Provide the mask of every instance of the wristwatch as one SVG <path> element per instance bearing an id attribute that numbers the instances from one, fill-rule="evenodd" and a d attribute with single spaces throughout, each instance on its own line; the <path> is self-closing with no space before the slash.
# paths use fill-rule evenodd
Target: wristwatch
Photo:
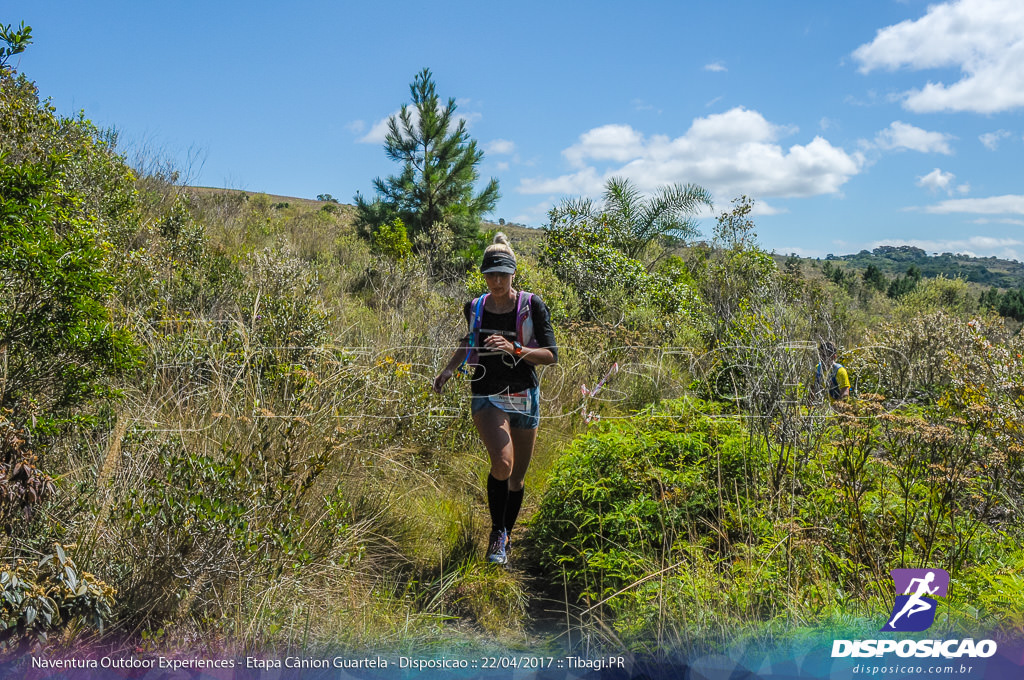
<path id="1" fill-rule="evenodd" d="M 523 352 L 523 348 L 522 344 L 517 341 L 513 341 L 514 354 L 517 356 L 521 356 Z"/>

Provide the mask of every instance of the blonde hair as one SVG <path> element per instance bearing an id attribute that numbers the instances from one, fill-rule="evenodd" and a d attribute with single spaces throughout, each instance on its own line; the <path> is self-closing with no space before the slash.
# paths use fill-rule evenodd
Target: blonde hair
<path id="1" fill-rule="evenodd" d="M 514 260 L 516 260 L 516 256 L 509 244 L 509 239 L 505 233 L 500 231 L 495 234 L 491 245 L 487 246 L 484 252 L 485 257 L 488 253 L 497 252 L 502 252 L 507 254 Z"/>

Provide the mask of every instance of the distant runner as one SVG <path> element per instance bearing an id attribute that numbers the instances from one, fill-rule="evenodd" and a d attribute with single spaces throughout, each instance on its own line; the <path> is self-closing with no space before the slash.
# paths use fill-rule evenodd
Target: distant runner
<path id="1" fill-rule="evenodd" d="M 469 330 L 446 366 L 433 381 L 433 389 L 439 393 L 463 362 L 474 367 L 471 384 L 473 421 L 490 457 L 490 472 L 487 483 L 487 495 L 492 525 L 487 552 L 488 562 L 504 564 L 508 561 L 510 535 L 523 501 L 525 475 L 532 456 L 539 424 L 539 383 L 534 366 L 556 363 L 557 347 L 547 308 L 538 296 L 511 288 L 518 263 L 506 236 L 500 231 L 485 251 L 480 271 L 484 275 L 489 292 L 465 304 L 464 311 Z"/>
<path id="2" fill-rule="evenodd" d="M 851 384 L 846 368 L 836 361 L 839 352 L 834 343 L 826 341 L 819 346 L 819 362 L 816 367 L 815 376 L 811 393 L 814 398 L 820 400 L 827 388 L 829 398 L 834 401 L 848 399 L 850 392 Z"/>

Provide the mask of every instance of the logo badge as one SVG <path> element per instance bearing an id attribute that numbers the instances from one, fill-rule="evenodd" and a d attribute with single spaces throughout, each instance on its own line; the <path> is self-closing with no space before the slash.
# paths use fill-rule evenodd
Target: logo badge
<path id="1" fill-rule="evenodd" d="M 895 569 L 891 571 L 897 595 L 889 620 L 880 631 L 887 632 L 919 632 L 928 629 L 934 622 L 937 605 L 937 601 L 930 596 L 946 597 L 950 578 L 948 572 L 942 569 Z"/>

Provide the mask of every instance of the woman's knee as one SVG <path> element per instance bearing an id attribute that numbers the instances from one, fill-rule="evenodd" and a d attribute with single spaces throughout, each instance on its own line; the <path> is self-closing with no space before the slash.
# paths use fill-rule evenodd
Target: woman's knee
<path id="1" fill-rule="evenodd" d="M 513 469 L 513 461 L 501 458 L 496 459 L 492 459 L 490 473 L 495 479 L 502 480 L 510 479 Z"/>

